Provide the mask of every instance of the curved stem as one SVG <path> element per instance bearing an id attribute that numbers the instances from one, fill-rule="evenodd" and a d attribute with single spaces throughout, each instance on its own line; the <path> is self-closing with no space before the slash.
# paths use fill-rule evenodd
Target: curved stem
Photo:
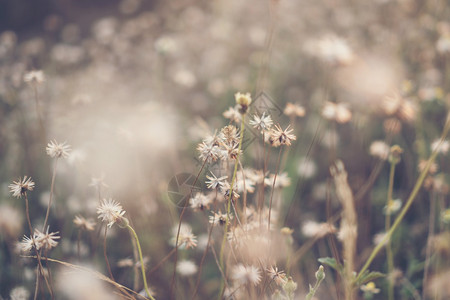
<path id="1" fill-rule="evenodd" d="M 104 256 L 106 263 L 107 267 L 110 277 L 114 282 L 115 280 L 113 276 L 109 262 L 107 255 L 106 248 L 106 244 L 107 232 L 108 226 L 105 226 L 105 231 L 103 245 L 103 250 Z"/>
<path id="2" fill-rule="evenodd" d="M 145 290 L 147 295 L 150 299 L 155 300 L 155 299 L 151 294 L 148 287 L 146 278 L 145 269 L 140 243 L 137 235 L 133 228 L 129 225 L 127 225 L 127 227 L 132 235 L 134 236 L 138 248 L 139 256 L 141 267 L 142 274 L 144 286 Z"/>
<path id="3" fill-rule="evenodd" d="M 440 139 L 440 143 L 433 152 L 427 162 L 419 177 L 416 182 L 412 191 L 405 205 L 390 229 L 380 243 L 376 246 L 372 252 L 364 265 L 358 274 L 355 280 L 356 281 L 360 279 L 362 275 L 368 268 L 376 256 L 383 246 L 386 241 L 390 238 L 393 233 L 397 228 L 409 209 L 418 193 L 425 179 L 432 164 L 436 158 L 438 154 L 438 150 L 447 135 L 450 128 L 450 117 L 447 121 Z"/>

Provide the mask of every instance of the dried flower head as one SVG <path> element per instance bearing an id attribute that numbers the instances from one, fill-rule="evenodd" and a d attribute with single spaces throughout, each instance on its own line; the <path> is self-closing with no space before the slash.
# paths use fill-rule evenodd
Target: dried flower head
<path id="1" fill-rule="evenodd" d="M 34 83 L 39 84 L 44 82 L 45 81 L 45 77 L 43 71 L 41 70 L 34 70 L 29 72 L 24 75 L 24 82 L 29 83 Z"/>
<path id="2" fill-rule="evenodd" d="M 339 123 L 346 123 L 350 121 L 352 117 L 352 112 L 348 109 L 346 104 L 342 103 L 340 103 L 326 102 L 323 108 L 322 112 L 322 116 L 327 119 L 329 120 L 333 120 Z"/>
<path id="3" fill-rule="evenodd" d="M 290 117 L 301 117 L 305 116 L 305 109 L 304 107 L 297 104 L 292 103 L 288 102 L 284 110 L 284 114 Z"/>
<path id="4" fill-rule="evenodd" d="M 33 249 L 34 245 L 33 239 L 32 238 L 27 236 L 23 236 L 22 240 L 19 244 L 20 251 L 25 252 L 25 253 L 29 252 Z"/>
<path id="5" fill-rule="evenodd" d="M 387 144 L 383 141 L 374 141 L 370 146 L 370 147 L 369 151 L 370 155 L 374 156 L 382 160 L 387 160 L 389 156 L 390 152 L 390 148 L 388 144 Z"/>
<path id="6" fill-rule="evenodd" d="M 279 271 L 277 267 L 275 267 L 271 266 L 267 271 L 269 276 L 277 285 L 282 286 L 287 282 L 287 277 L 284 271 Z"/>
<path id="7" fill-rule="evenodd" d="M 16 181 L 12 181 L 14 182 L 8 186 L 10 190 L 10 191 L 14 197 L 20 198 L 25 195 L 28 191 L 32 191 L 35 187 L 35 183 L 31 180 L 31 177 L 24 176 L 23 178 L 24 179 L 20 178 Z"/>
<path id="8" fill-rule="evenodd" d="M 216 225 L 220 225 L 222 226 L 226 224 L 227 222 L 227 215 L 226 213 L 222 214 L 220 210 L 218 211 L 220 212 L 216 213 L 214 211 L 212 216 L 209 216 L 209 223 Z M 228 220 L 229 223 L 233 218 L 233 217 L 230 213 Z"/>
<path id="9" fill-rule="evenodd" d="M 293 133 L 292 135 L 293 129 L 290 129 L 290 124 L 284 131 L 279 125 L 275 125 L 275 128 L 272 128 L 270 132 L 269 139 L 270 144 L 274 147 L 279 147 L 277 146 L 284 145 L 289 146 L 291 145 L 291 141 L 296 140 L 296 137 Z"/>
<path id="10" fill-rule="evenodd" d="M 234 266 L 232 272 L 232 278 L 240 284 L 242 285 L 249 284 L 257 285 L 260 282 L 261 278 L 260 272 L 259 268 L 256 267 L 252 265 L 250 266 L 242 264 L 237 264 L 239 265 Z"/>
<path id="11" fill-rule="evenodd" d="M 244 94 L 239 92 L 235 94 L 236 105 L 237 103 L 240 107 L 239 110 L 241 114 L 245 114 L 247 112 L 248 108 L 252 101 L 252 99 L 250 93 L 246 93 Z"/>
<path id="12" fill-rule="evenodd" d="M 252 119 L 249 123 L 255 128 L 261 131 L 262 132 L 270 129 L 273 124 L 273 123 L 272 119 L 270 115 L 266 115 L 266 112 L 262 112 L 264 113 L 260 116 L 259 116 L 256 114 L 254 115 L 253 120 Z"/>
<path id="13" fill-rule="evenodd" d="M 38 250 L 42 249 L 46 250 L 50 250 L 58 245 L 58 243 L 56 240 L 60 239 L 60 236 L 56 235 L 60 232 L 55 232 L 49 233 L 49 227 L 47 227 L 47 229 L 46 233 L 41 232 L 37 229 L 35 229 L 34 238 L 36 245 L 36 249 Z"/>
<path id="14" fill-rule="evenodd" d="M 236 107 L 229 107 L 223 114 L 223 115 L 226 119 L 230 119 L 231 122 L 240 123 L 242 118 L 242 116 L 241 114 Z"/>
<path id="15" fill-rule="evenodd" d="M 178 237 L 178 247 L 188 249 L 197 247 L 197 237 L 192 233 L 192 229 L 191 226 L 185 223 L 181 223 L 180 229 Z M 177 226 L 173 228 L 173 232 L 172 243 L 174 246 L 176 243 L 178 230 L 178 226 Z"/>
<path id="16" fill-rule="evenodd" d="M 216 189 L 220 190 L 223 188 L 227 178 L 229 177 L 227 176 L 222 176 L 218 178 L 211 172 L 211 176 L 207 175 L 206 176 L 207 179 L 210 179 L 204 183 L 206 183 L 208 188 L 211 189 Z"/>
<path id="17" fill-rule="evenodd" d="M 74 218 L 73 222 L 76 226 L 82 230 L 88 231 L 92 231 L 95 229 L 95 225 L 96 223 L 91 219 L 86 219 L 83 217 L 78 215 Z"/>
<path id="18" fill-rule="evenodd" d="M 190 204 L 192 209 L 193 208 L 195 210 L 204 210 L 205 208 L 209 208 L 209 204 L 211 203 L 211 198 L 207 196 L 202 193 L 196 193 L 195 196 L 190 199 Z"/>
<path id="19" fill-rule="evenodd" d="M 125 212 L 120 204 L 114 200 L 110 198 L 108 199 L 103 199 L 100 205 L 97 209 L 98 218 L 101 218 L 103 222 L 108 222 L 107 226 L 110 227 L 115 223 L 122 220 L 125 213 Z"/>
<path id="20" fill-rule="evenodd" d="M 63 158 L 67 158 L 69 155 L 71 150 L 70 146 L 65 143 L 58 143 L 54 140 L 49 142 L 46 148 L 46 151 L 49 156 L 53 158 L 58 158 L 62 157 Z"/>

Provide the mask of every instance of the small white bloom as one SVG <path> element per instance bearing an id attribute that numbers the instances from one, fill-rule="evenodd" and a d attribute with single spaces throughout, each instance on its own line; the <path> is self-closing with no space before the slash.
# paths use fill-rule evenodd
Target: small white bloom
<path id="1" fill-rule="evenodd" d="M 264 111 L 260 118 L 256 113 L 254 116 L 253 121 L 252 119 L 249 123 L 255 128 L 261 131 L 265 131 L 270 129 L 273 124 L 273 122 L 271 116 L 266 114 Z"/>
<path id="2" fill-rule="evenodd" d="M 211 189 L 219 189 L 219 190 L 223 188 L 225 182 L 228 177 L 229 176 L 222 176 L 218 178 L 211 172 L 211 176 L 207 175 L 206 176 L 207 179 L 210 179 L 204 183 L 206 183 L 208 188 Z"/>
<path id="3" fill-rule="evenodd" d="M 390 147 L 383 141 L 374 141 L 370 146 L 369 152 L 370 154 L 371 155 L 378 158 L 382 160 L 387 160 L 389 156 L 390 151 Z"/>
<path id="4" fill-rule="evenodd" d="M 446 154 L 450 149 L 450 143 L 448 140 L 444 140 L 443 139 L 442 144 L 440 139 L 436 139 L 438 140 L 433 141 L 431 145 L 431 149 L 433 152 L 436 151 L 439 153 Z"/>
<path id="5" fill-rule="evenodd" d="M 28 300 L 30 296 L 30 292 L 24 287 L 22 286 L 18 286 L 20 287 L 15 287 L 15 288 L 11 290 L 10 295 L 11 300 Z"/>
<path id="6" fill-rule="evenodd" d="M 177 265 L 177 272 L 182 276 L 189 276 L 193 275 L 197 272 L 198 268 L 196 264 L 193 261 L 189 260 L 181 260 Z"/>
<path id="7" fill-rule="evenodd" d="M 49 142 L 46 148 L 46 151 L 49 156 L 53 158 L 61 158 L 59 157 L 67 158 L 69 155 L 71 150 L 70 146 L 65 143 L 58 143 L 54 140 Z"/>
<path id="8" fill-rule="evenodd" d="M 35 184 L 31 179 L 31 177 L 24 176 L 22 180 L 20 177 L 17 181 L 13 181 L 13 183 L 8 186 L 10 190 L 10 191 L 14 197 L 20 198 L 24 195 L 25 195 L 27 191 L 31 191 L 35 188 Z"/>
<path id="9" fill-rule="evenodd" d="M 41 83 L 45 81 L 45 77 L 43 71 L 41 70 L 35 70 L 29 72 L 24 75 L 24 81 L 28 83 Z"/>
<path id="10" fill-rule="evenodd" d="M 125 211 L 123 210 L 121 205 L 117 202 L 110 198 L 107 200 L 108 199 L 103 199 L 100 205 L 97 209 L 98 218 L 101 218 L 103 222 L 108 222 L 108 227 L 110 227 L 116 222 L 121 219 L 125 213 Z"/>
<path id="11" fill-rule="evenodd" d="M 392 200 L 389 204 L 385 206 L 383 210 L 386 215 L 390 215 L 395 213 L 401 208 L 402 204 L 402 203 L 401 199 L 394 199 L 396 200 Z"/>
<path id="12" fill-rule="evenodd" d="M 242 285 L 249 284 L 257 285 L 260 282 L 261 278 L 260 272 L 259 268 L 258 268 L 254 266 L 248 266 L 241 264 L 239 264 L 233 267 L 232 276 L 233 279 L 238 282 Z"/>
<path id="13" fill-rule="evenodd" d="M 42 233 L 37 229 L 35 229 L 34 238 L 36 244 L 36 248 L 37 250 L 42 249 L 49 250 L 52 248 L 56 247 L 58 244 L 57 239 L 60 239 L 60 236 L 57 236 L 58 232 L 55 232 L 49 233 L 49 228 L 48 226 L 46 233 Z"/>

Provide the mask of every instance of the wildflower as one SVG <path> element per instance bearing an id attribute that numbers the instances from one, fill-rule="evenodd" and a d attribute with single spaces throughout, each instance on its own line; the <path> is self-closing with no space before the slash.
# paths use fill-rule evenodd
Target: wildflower
<path id="1" fill-rule="evenodd" d="M 80 216 L 75 216 L 73 222 L 76 226 L 82 230 L 89 231 L 93 231 L 95 228 L 95 222 L 91 219 L 85 219 L 84 217 Z"/>
<path id="2" fill-rule="evenodd" d="M 110 227 L 115 223 L 122 220 L 125 213 L 125 211 L 123 210 L 121 205 L 117 202 L 110 198 L 111 199 L 105 200 L 107 199 L 103 199 L 100 205 L 97 209 L 98 218 L 101 218 L 103 222 L 108 222 L 107 226 Z"/>
<path id="3" fill-rule="evenodd" d="M 450 222 L 450 209 L 448 209 L 444 210 L 441 214 L 441 218 L 442 222 L 443 222 L 447 224 L 449 224 Z"/>
<path id="4" fill-rule="evenodd" d="M 292 277 L 289 277 L 285 284 L 284 283 L 283 289 L 286 293 L 292 297 L 293 294 L 297 288 L 297 283 L 293 281 Z"/>
<path id="5" fill-rule="evenodd" d="M 53 158 L 59 158 L 61 157 L 66 158 L 68 157 L 71 150 L 69 145 L 66 145 L 66 143 L 58 143 L 54 140 L 49 142 L 46 148 L 46 151 L 49 156 Z"/>
<path id="6" fill-rule="evenodd" d="M 31 179 L 31 177 L 24 176 L 22 180 L 20 177 L 17 181 L 13 181 L 13 183 L 8 186 L 13 196 L 17 198 L 20 198 L 28 192 L 26 191 L 31 191 L 35 188 L 35 184 Z"/>
<path id="7" fill-rule="evenodd" d="M 60 239 L 60 236 L 56 235 L 60 232 L 55 232 L 49 233 L 49 226 L 45 234 L 41 232 L 37 229 L 35 229 L 34 237 L 36 245 L 36 249 L 38 250 L 42 249 L 49 250 L 52 248 L 56 247 L 58 244 L 57 239 Z"/>
<path id="8" fill-rule="evenodd" d="M 282 286 L 287 282 L 287 280 L 286 275 L 284 271 L 278 271 L 278 268 L 276 267 L 271 266 L 267 271 L 269 275 L 269 276 L 277 285 Z"/>
<path id="9" fill-rule="evenodd" d="M 41 70 L 34 70 L 29 72 L 24 75 L 24 82 L 31 83 L 35 83 L 39 84 L 44 82 L 45 81 L 45 77 L 43 71 Z"/>
<path id="10" fill-rule="evenodd" d="M 236 104 L 240 106 L 239 111 L 241 114 L 245 114 L 247 112 L 248 108 L 252 101 L 252 99 L 250 93 L 247 93 L 243 94 L 238 92 L 235 95 Z"/>
<path id="11" fill-rule="evenodd" d="M 207 196 L 202 193 L 197 193 L 195 196 L 190 199 L 190 203 L 192 208 L 195 209 L 197 209 L 204 210 L 205 208 L 209 208 L 209 204 L 211 203 L 211 199 Z"/>
<path id="12" fill-rule="evenodd" d="M 216 189 L 220 190 L 223 188 L 227 178 L 229 177 L 227 176 L 222 176 L 218 178 L 211 172 L 210 172 L 212 176 L 206 175 L 206 178 L 210 180 L 206 181 L 207 187 L 211 189 Z"/>
<path id="13" fill-rule="evenodd" d="M 183 247 L 187 249 L 194 248 L 197 246 L 197 237 L 192 233 L 192 229 L 188 224 L 182 223 L 180 227 L 180 229 L 178 237 L 178 247 L 183 248 Z M 172 244 L 175 245 L 177 237 L 178 230 L 178 226 L 177 226 L 173 228 L 173 231 Z"/>
<path id="14" fill-rule="evenodd" d="M 198 268 L 196 264 L 193 261 L 189 260 L 181 260 L 177 265 L 177 272 L 182 276 L 189 276 L 193 275 L 197 272 Z"/>
<path id="15" fill-rule="evenodd" d="M 369 282 L 365 285 L 362 285 L 360 289 L 366 294 L 367 294 L 371 295 L 376 294 L 380 292 L 380 289 L 378 288 L 376 288 L 376 286 L 374 282 Z"/>
<path id="16" fill-rule="evenodd" d="M 306 221 L 302 226 L 302 232 L 304 236 L 309 237 L 316 237 L 320 238 L 325 236 L 328 234 L 336 232 L 336 228 L 332 225 L 328 223 L 318 223 L 314 221 Z"/>
<path id="17" fill-rule="evenodd" d="M 283 188 L 289 186 L 291 183 L 291 181 L 287 173 L 285 172 L 282 173 L 277 175 L 276 182 L 275 179 L 275 174 L 271 174 L 268 176 L 270 177 L 265 179 L 265 184 L 270 187 L 272 187 L 275 181 L 275 185 L 274 188 Z"/>
<path id="18" fill-rule="evenodd" d="M 417 108 L 415 104 L 411 100 L 405 99 L 397 92 L 394 92 L 389 95 L 387 95 L 382 99 L 381 103 L 381 107 L 385 114 L 389 116 L 395 116 L 400 119 L 404 121 L 411 121 L 415 120 Z"/>
<path id="19" fill-rule="evenodd" d="M 211 163 L 216 161 L 225 157 L 223 150 L 222 151 L 218 145 L 218 144 L 205 141 L 204 141 L 197 146 L 197 150 L 200 152 L 199 157 L 202 161 L 206 161 L 207 163 Z"/>
<path id="20" fill-rule="evenodd" d="M 427 161 L 425 160 L 420 160 L 417 167 L 418 171 L 421 172 L 424 170 L 426 165 L 427 165 Z M 435 174 L 438 170 L 438 165 L 436 163 L 432 163 L 428 171 L 430 175 L 431 174 Z"/>
<path id="21" fill-rule="evenodd" d="M 33 250 L 34 244 L 33 239 L 27 236 L 23 236 L 22 240 L 19 244 L 20 250 L 23 252 L 27 252 L 31 251 L 32 248 Z"/>
<path id="22" fill-rule="evenodd" d="M 273 122 L 271 116 L 266 114 L 264 111 L 260 118 L 257 114 L 254 115 L 253 120 L 252 119 L 249 123 L 255 128 L 261 131 L 261 132 L 264 131 L 269 130 L 273 124 Z"/>
<path id="23" fill-rule="evenodd" d="M 256 285 L 260 282 L 261 278 L 260 272 L 259 268 L 258 268 L 254 266 L 248 266 L 241 264 L 237 264 L 239 265 L 234 266 L 232 273 L 232 278 L 236 281 L 238 281 L 241 285 L 250 284 Z"/>
<path id="24" fill-rule="evenodd" d="M 284 131 L 279 125 L 275 125 L 275 129 L 272 129 L 270 132 L 269 141 L 272 146 L 275 147 L 282 145 L 290 146 L 291 145 L 291 141 L 296 140 L 296 137 L 293 133 L 292 135 L 293 129 L 290 129 L 290 124 Z"/>
<path id="25" fill-rule="evenodd" d="M 311 160 L 306 157 L 303 157 L 300 161 L 299 165 L 298 166 L 297 173 L 303 178 L 308 179 L 313 177 L 317 172 L 317 167 L 314 161 Z"/>
<path id="26" fill-rule="evenodd" d="M 401 158 L 401 154 L 403 153 L 403 149 L 399 146 L 397 145 L 395 145 L 390 148 L 390 152 L 388 158 L 389 158 L 389 162 L 394 164 L 398 164 L 400 162 Z"/>
<path id="27" fill-rule="evenodd" d="M 227 219 L 227 215 L 226 213 L 222 214 L 220 210 L 218 213 L 213 212 L 213 216 L 209 216 L 209 223 L 216 225 L 224 225 L 228 222 L 233 219 L 233 216 L 230 214 Z"/>
<path id="28" fill-rule="evenodd" d="M 234 146 L 235 145 L 239 144 L 239 137 L 238 129 L 233 125 L 227 125 L 221 129 L 220 135 L 220 139 L 222 139 L 225 144 Z"/>
<path id="29" fill-rule="evenodd" d="M 223 114 L 223 115 L 226 119 L 230 119 L 231 121 L 236 123 L 240 123 L 241 121 L 242 116 L 241 115 L 236 107 L 229 107 Z"/>
<path id="30" fill-rule="evenodd" d="M 389 240 L 388 239 L 385 241 L 384 242 L 383 241 L 387 234 L 385 233 L 387 232 L 382 232 L 375 234 L 373 238 L 373 241 L 374 245 L 379 245 L 377 244 L 383 243 L 381 242 L 385 243 Z"/>
<path id="31" fill-rule="evenodd" d="M 104 178 L 105 180 L 105 176 L 106 175 L 102 174 L 98 177 L 91 177 L 91 181 L 89 185 L 95 187 L 99 189 L 99 188 L 103 187 L 107 188 L 109 186 L 105 183 Z"/>
<path id="32" fill-rule="evenodd" d="M 401 208 L 402 204 L 402 203 L 401 199 L 396 199 L 391 201 L 384 207 L 384 209 L 383 210 L 386 215 L 391 215 L 395 213 Z"/>
<path id="33" fill-rule="evenodd" d="M 329 120 L 333 120 L 339 123 L 346 123 L 350 121 L 352 117 L 352 114 L 345 104 L 341 103 L 337 103 L 329 102 L 327 101 L 324 106 L 322 112 L 322 116 L 327 119 Z"/>
<path id="34" fill-rule="evenodd" d="M 305 108 L 297 104 L 290 103 L 288 102 L 284 110 L 284 114 L 290 117 L 301 117 L 305 116 Z"/>
<path id="35" fill-rule="evenodd" d="M 433 152 L 435 151 L 439 153 L 445 154 L 449 151 L 450 147 L 450 142 L 447 140 L 443 140 L 437 139 L 433 141 L 431 145 L 431 149 Z"/>
<path id="36" fill-rule="evenodd" d="M 223 186 L 222 192 L 224 196 L 224 197 L 228 199 L 230 196 L 230 192 L 231 194 L 231 200 L 235 201 L 240 198 L 240 195 L 236 192 L 237 188 L 236 184 L 232 190 L 231 188 L 231 184 L 226 181 Z"/>
<path id="37" fill-rule="evenodd" d="M 390 151 L 390 147 L 383 141 L 374 141 L 370 146 L 369 151 L 370 155 L 377 157 L 382 160 L 387 160 L 389 156 Z"/>
<path id="38" fill-rule="evenodd" d="M 10 293 L 10 296 L 11 300 L 25 300 L 29 299 L 30 295 L 30 293 L 26 288 L 22 286 L 18 286 L 18 287 L 13 288 Z"/>

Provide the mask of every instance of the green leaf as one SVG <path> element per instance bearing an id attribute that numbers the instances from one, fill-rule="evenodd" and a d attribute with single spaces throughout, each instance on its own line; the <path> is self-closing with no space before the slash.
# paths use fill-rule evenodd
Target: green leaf
<path id="1" fill-rule="evenodd" d="M 319 258 L 318 261 L 323 264 L 328 266 L 334 269 L 340 273 L 344 272 L 343 271 L 343 266 L 337 262 L 334 258 L 328 257 L 322 257 L 324 258 Z"/>
<path id="2" fill-rule="evenodd" d="M 366 283 L 382 277 L 385 277 L 386 275 L 382 273 L 378 272 L 370 272 L 366 270 L 355 283 L 356 286 L 360 286 Z"/>

